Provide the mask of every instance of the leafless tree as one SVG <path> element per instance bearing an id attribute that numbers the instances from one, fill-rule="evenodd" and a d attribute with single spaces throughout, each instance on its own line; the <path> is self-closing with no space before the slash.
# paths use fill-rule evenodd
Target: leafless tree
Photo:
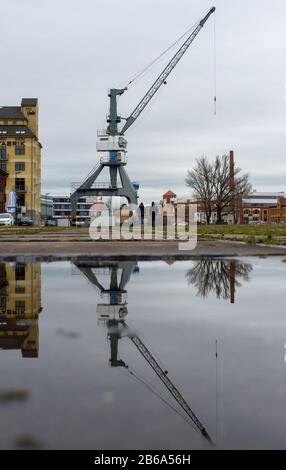
<path id="1" fill-rule="evenodd" d="M 185 181 L 187 186 L 192 189 L 194 197 L 202 204 L 205 212 L 207 225 L 209 225 L 211 217 L 212 209 L 212 202 L 214 195 L 214 182 L 213 177 L 214 173 L 212 164 L 209 163 L 207 157 L 202 157 L 196 160 L 196 166 L 193 171 L 188 171 L 187 176 Z"/>
<path id="2" fill-rule="evenodd" d="M 231 260 L 227 261 L 203 259 L 195 264 L 193 268 L 187 271 L 186 275 L 189 285 L 194 285 L 197 289 L 197 294 L 203 297 L 207 297 L 211 292 L 215 292 L 217 298 L 229 299 L 231 296 L 231 284 L 235 289 L 241 286 L 240 282 L 238 280 L 239 278 L 249 282 L 249 275 L 252 270 L 252 265 L 248 263 L 242 263 L 236 260 Z"/>
<path id="3" fill-rule="evenodd" d="M 227 209 L 234 214 L 234 218 L 236 219 L 236 215 L 239 209 L 239 202 L 251 192 L 251 185 L 249 182 L 249 174 L 241 174 L 241 168 L 234 168 L 233 174 L 231 174 L 230 161 L 227 155 L 222 156 L 217 156 L 212 167 L 214 188 L 214 208 L 217 214 L 217 224 L 222 224 L 222 213 Z"/>
<path id="4" fill-rule="evenodd" d="M 192 189 L 194 197 L 202 203 L 206 217 L 207 224 L 209 224 L 211 219 L 211 215 L 213 211 L 217 213 L 217 224 L 221 224 L 223 212 L 227 210 L 233 214 L 235 223 L 238 223 L 238 216 L 242 199 L 248 195 L 251 190 L 251 186 L 248 174 L 241 174 L 241 168 L 235 168 L 231 174 L 230 161 L 228 155 L 216 156 L 214 163 L 209 162 L 206 156 L 196 160 L 196 166 L 193 171 L 188 171 L 186 181 L 187 186 Z"/>

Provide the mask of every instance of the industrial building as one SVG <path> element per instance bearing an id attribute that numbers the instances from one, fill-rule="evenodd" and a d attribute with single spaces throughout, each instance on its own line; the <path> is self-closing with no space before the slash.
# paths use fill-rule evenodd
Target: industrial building
<path id="1" fill-rule="evenodd" d="M 53 218 L 53 197 L 49 195 L 49 193 L 44 194 L 46 195 L 41 195 L 41 220 L 43 221 Z"/>
<path id="2" fill-rule="evenodd" d="M 53 217 L 58 220 L 59 225 L 68 225 L 70 222 L 72 213 L 71 208 L 71 201 L 70 197 L 66 196 L 54 196 L 53 199 Z M 76 220 L 76 225 L 89 225 L 90 219 L 90 208 L 94 203 L 94 198 L 82 197 L 77 201 Z"/>
<path id="3" fill-rule="evenodd" d="M 39 315 L 42 310 L 41 303 L 41 263 L 18 263 L 14 264 L 4 263 L 0 263 L 0 349 L 21 350 L 22 357 L 38 357 L 39 343 L 39 338 L 38 321 Z"/>
<path id="4" fill-rule="evenodd" d="M 35 98 L 23 98 L 20 106 L 10 106 L 0 107 L 0 169 L 8 173 L 5 183 L 5 208 L 14 215 L 23 214 L 31 217 L 34 224 L 40 224 L 40 202 L 41 180 L 41 145 L 38 138 L 38 100 Z M 15 206 L 8 208 L 11 193 L 16 193 Z"/>
<path id="5" fill-rule="evenodd" d="M 260 192 L 254 191 L 249 194 L 247 198 L 243 199 L 243 207 L 241 213 L 241 223 L 245 224 L 254 223 L 286 223 L 286 194 L 283 192 Z"/>

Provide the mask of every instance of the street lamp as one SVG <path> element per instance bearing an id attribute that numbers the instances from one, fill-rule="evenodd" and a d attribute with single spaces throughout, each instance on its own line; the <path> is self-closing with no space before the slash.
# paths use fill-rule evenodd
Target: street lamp
<path id="1" fill-rule="evenodd" d="M 15 189 L 16 199 L 15 216 L 15 223 L 17 226 L 19 222 L 18 217 L 19 212 L 18 199 L 18 193 L 17 195 L 18 190 L 16 188 L 16 181 L 18 177 L 18 175 L 22 173 L 22 170 L 16 170 L 15 173 Z"/>
<path id="2" fill-rule="evenodd" d="M 48 199 L 47 199 L 50 193 L 45 193 L 46 203 L 46 221 L 48 218 Z"/>

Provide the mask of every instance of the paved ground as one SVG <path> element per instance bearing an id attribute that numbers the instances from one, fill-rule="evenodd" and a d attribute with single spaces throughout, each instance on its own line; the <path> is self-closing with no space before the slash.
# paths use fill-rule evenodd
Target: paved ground
<path id="1" fill-rule="evenodd" d="M 286 256 L 286 247 L 258 245 L 250 245 L 238 242 L 224 241 L 217 240 L 211 241 L 199 241 L 195 250 L 191 251 L 179 251 L 177 241 L 135 241 L 131 242 L 121 241 L 91 241 L 87 239 L 76 241 L 70 237 L 65 239 L 61 237 L 52 241 L 48 237 L 44 240 L 41 234 L 38 240 L 30 237 L 21 240 L 17 236 L 17 240 L 9 241 L 0 240 L 0 259 L 7 258 L 13 259 L 15 256 L 37 258 L 54 256 L 58 259 L 79 256 L 90 256 L 98 258 L 115 257 L 119 258 L 130 256 L 140 259 L 172 257 L 184 259 L 201 256 L 225 257 L 244 256 L 264 256 L 273 255 Z"/>

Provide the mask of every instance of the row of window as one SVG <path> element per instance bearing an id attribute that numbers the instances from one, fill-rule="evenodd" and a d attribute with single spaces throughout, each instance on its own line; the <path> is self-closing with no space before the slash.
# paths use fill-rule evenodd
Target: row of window
<path id="1" fill-rule="evenodd" d="M 25 147 L 23 146 L 19 147 L 15 147 L 15 155 L 25 155 Z M 7 152 L 6 148 L 0 148 L 0 159 L 5 160 L 8 158 L 7 153 Z"/>
<path id="2" fill-rule="evenodd" d="M 61 210 L 63 209 L 67 211 L 67 210 L 71 210 L 71 208 L 70 204 L 61 204 L 55 203 L 53 204 L 54 210 Z M 77 210 L 89 210 L 91 206 L 91 204 L 77 204 Z"/>
<path id="3" fill-rule="evenodd" d="M 15 134 L 24 134 L 27 132 L 24 130 L 17 130 L 16 129 Z M 5 134 L 5 135 L 7 134 L 7 130 L 0 130 L 0 134 Z"/>
<path id="4" fill-rule="evenodd" d="M 54 203 L 61 203 L 70 204 L 70 198 L 66 197 L 54 197 L 53 200 Z M 79 202 L 84 203 L 86 203 L 86 198 L 83 197 L 79 199 Z"/>
<path id="5" fill-rule="evenodd" d="M 15 165 L 15 172 L 20 172 L 25 171 L 25 163 L 23 162 L 16 162 Z M 7 171 L 7 164 L 5 163 L 0 163 L 0 169 L 5 170 L 3 171 Z"/>

